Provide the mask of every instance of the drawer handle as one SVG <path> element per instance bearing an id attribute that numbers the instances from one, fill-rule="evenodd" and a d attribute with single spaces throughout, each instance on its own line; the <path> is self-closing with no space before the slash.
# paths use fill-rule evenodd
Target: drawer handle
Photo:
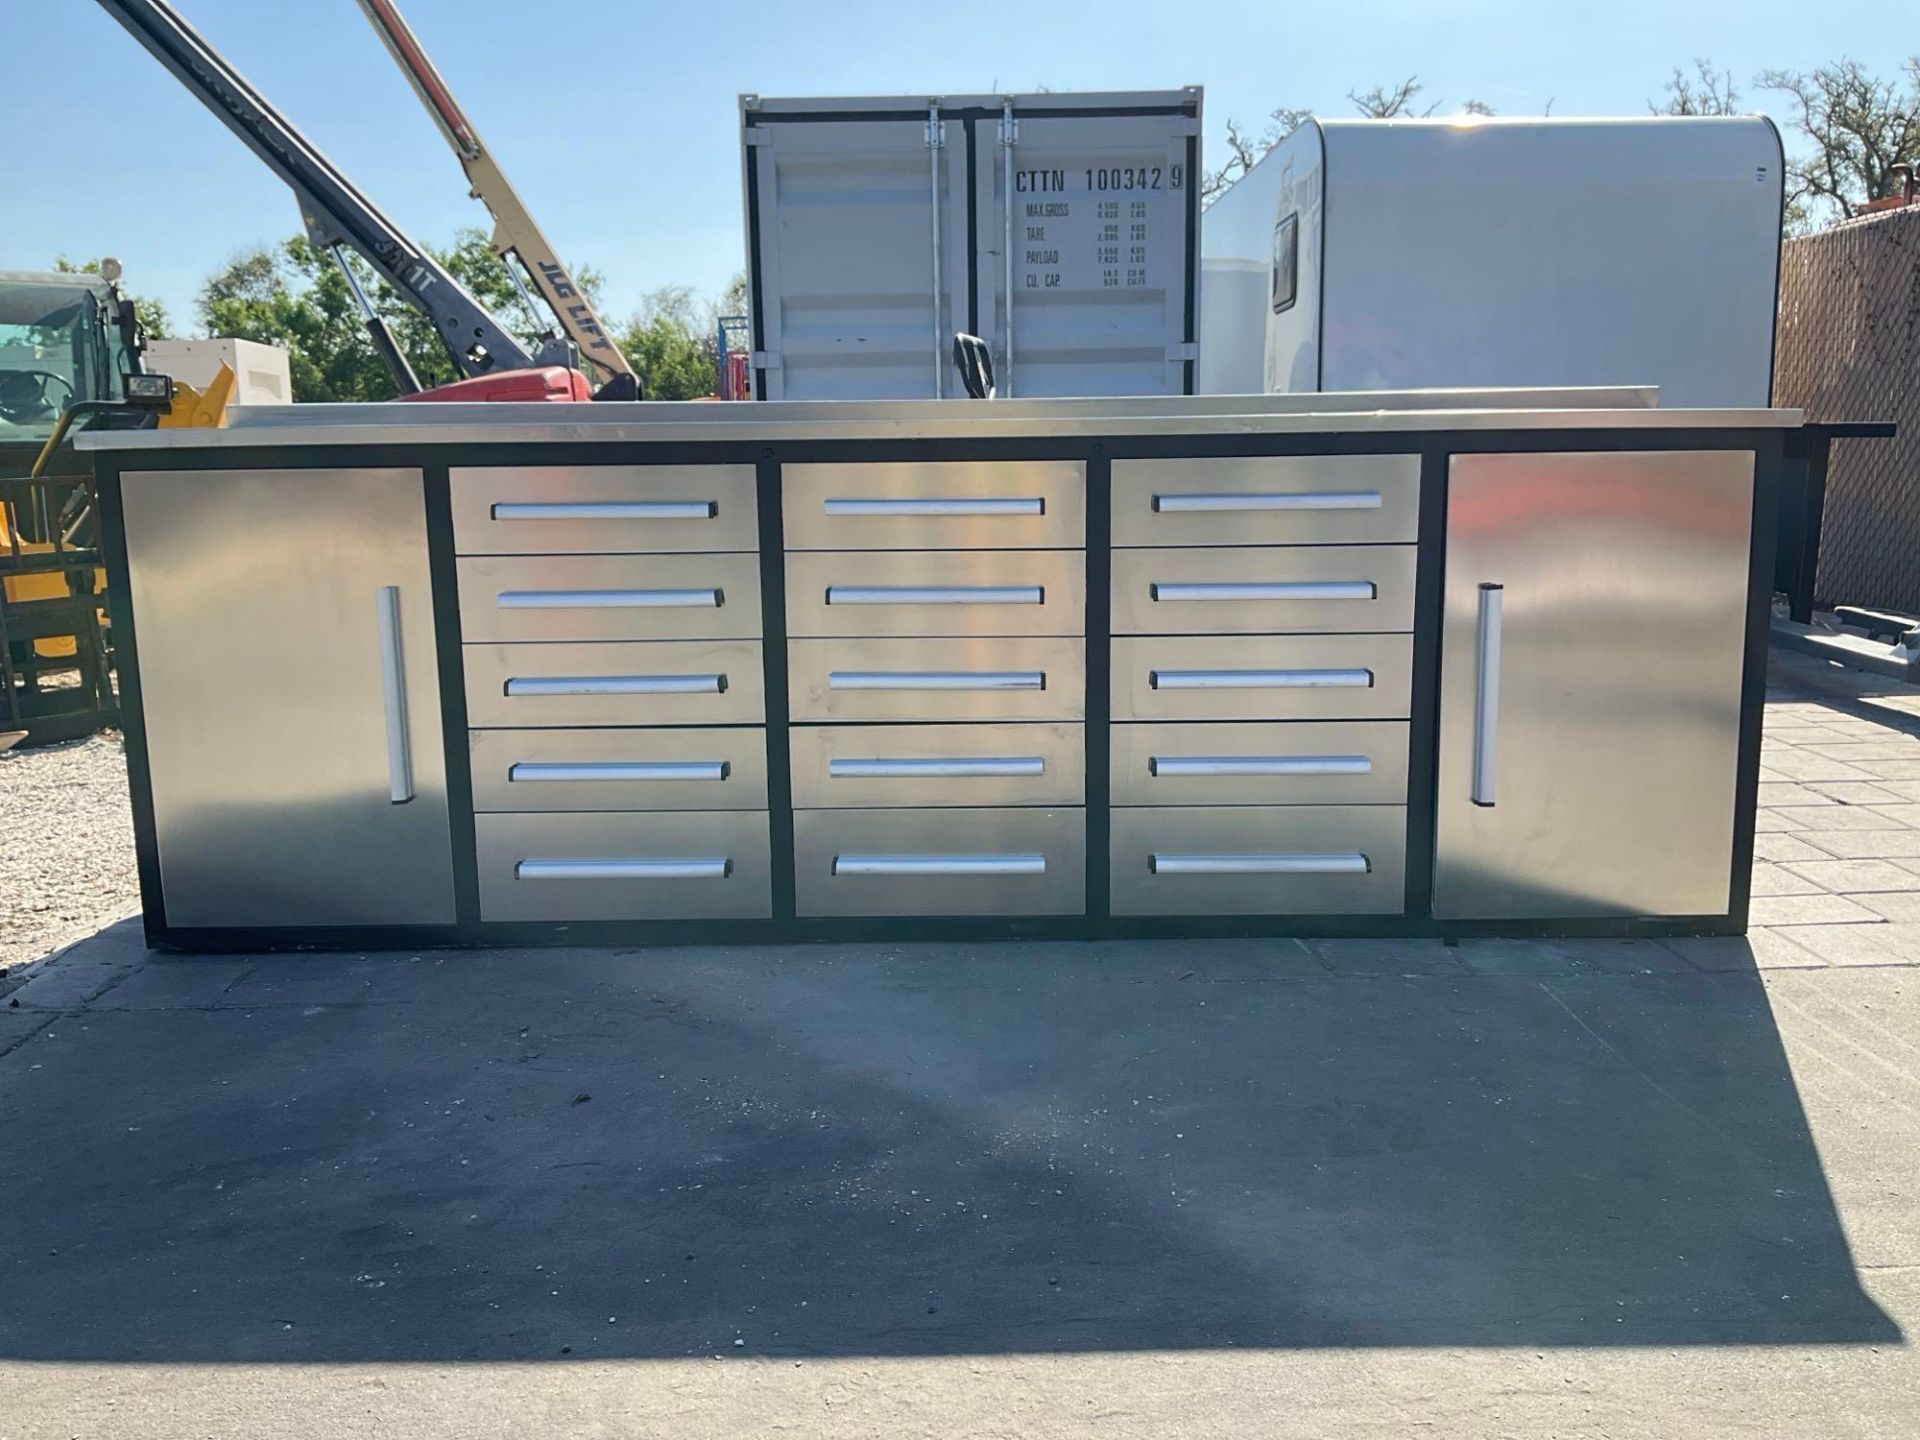
<path id="1" fill-rule="evenodd" d="M 730 761 L 669 761 L 665 762 L 517 762 L 508 766 L 509 783 L 632 781 L 726 781 L 730 776 Z"/>
<path id="2" fill-rule="evenodd" d="M 1045 690 L 1045 672 L 852 672 L 834 671 L 829 674 L 829 688 L 836 690 Z"/>
<path id="3" fill-rule="evenodd" d="M 1354 874 L 1371 873 L 1370 860 L 1364 853 L 1211 854 L 1151 854 L 1148 869 L 1151 873 L 1177 875 L 1228 874 Z"/>
<path id="4" fill-rule="evenodd" d="M 515 878 L 523 880 L 634 880 L 657 879 L 720 879 L 732 876 L 733 863 L 730 857 L 698 858 L 523 859 L 515 865 Z"/>
<path id="5" fill-rule="evenodd" d="M 718 608 L 724 605 L 724 593 L 720 588 L 689 589 L 565 590 L 516 591 L 499 592 L 496 597 L 497 608 L 503 609 L 644 608 Z"/>
<path id="6" fill-rule="evenodd" d="M 914 876 L 1044 875 L 1048 864 L 1044 854 L 855 854 L 834 856 L 832 875 Z"/>
<path id="7" fill-rule="evenodd" d="M 1044 757 L 883 758 L 834 758 L 829 763 L 829 778 L 926 778 L 1029 777 L 1045 775 Z"/>
<path id="8" fill-rule="evenodd" d="M 1297 776 L 1364 775 L 1372 772 L 1370 757 L 1362 755 L 1300 756 L 1155 756 L 1148 758 L 1148 774 L 1158 777 L 1212 776 Z"/>
<path id="9" fill-rule="evenodd" d="M 1370 601 L 1377 598 L 1377 584 L 1369 581 L 1316 581 L 1312 582 L 1239 583 L 1153 583 L 1149 585 L 1150 598 L 1155 602 L 1205 601 L 1218 602 L 1249 601 Z"/>
<path id="10" fill-rule="evenodd" d="M 1384 503 L 1379 491 L 1320 492 L 1219 494 L 1206 493 L 1153 495 L 1152 510 L 1162 513 L 1377 509 Z"/>
<path id="11" fill-rule="evenodd" d="M 501 502 L 492 505 L 490 515 L 495 520 L 668 520 L 717 518 L 719 507 L 716 501 L 678 500 L 618 502 Z"/>
<path id="12" fill-rule="evenodd" d="M 721 694 L 728 688 L 725 674 L 693 674 L 689 675 L 547 677 L 517 677 L 506 680 L 505 694 L 510 697 L 618 695 L 639 694 Z"/>
<path id="13" fill-rule="evenodd" d="M 1036 586 L 919 587 L 859 586 L 829 586 L 826 591 L 826 604 L 831 605 L 1039 605 L 1044 603 L 1044 588 Z"/>
<path id="14" fill-rule="evenodd" d="M 939 498 L 907 499 L 829 498 L 824 501 L 825 514 L 833 515 L 860 516 L 1035 516 L 1045 514 L 1045 503 L 1042 497 L 1023 498 Z"/>
<path id="15" fill-rule="evenodd" d="M 1370 688 L 1373 683 L 1373 673 L 1366 669 L 1286 669 L 1282 670 L 1154 670 L 1149 673 L 1150 687 L 1159 690 L 1204 689 L 1325 688 Z"/>

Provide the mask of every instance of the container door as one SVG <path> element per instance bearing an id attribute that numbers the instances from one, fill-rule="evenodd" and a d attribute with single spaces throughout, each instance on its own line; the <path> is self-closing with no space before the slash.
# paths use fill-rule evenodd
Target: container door
<path id="1" fill-rule="evenodd" d="M 416 469 L 127 472 L 122 501 L 157 847 L 167 923 L 176 927 L 450 924 L 455 918 L 448 808 L 422 478 Z"/>
<path id="2" fill-rule="evenodd" d="M 768 364 L 756 377 L 755 395 L 776 400 L 929 398 L 962 394 L 950 357 L 953 333 L 968 328 L 968 273 L 965 124 L 942 120 L 932 148 L 926 119 L 879 121 L 765 122 L 747 128 L 750 180 L 757 206 L 754 265 L 760 282 L 758 347 Z"/>
<path id="3" fill-rule="evenodd" d="M 1725 915 L 1729 904 L 1754 475 L 1750 452 L 1456 455 L 1450 468 L 1441 667 L 1434 914 L 1449 918 Z"/>
<path id="4" fill-rule="evenodd" d="M 994 353 L 1000 394 L 1024 397 L 1178 394 L 1191 390 L 1195 286 L 1189 246 L 1189 215 L 1196 203 L 1188 157 L 1192 118 L 1181 114 L 1109 117 L 1017 114 L 1010 148 L 1001 121 L 976 125 L 979 324 Z"/>

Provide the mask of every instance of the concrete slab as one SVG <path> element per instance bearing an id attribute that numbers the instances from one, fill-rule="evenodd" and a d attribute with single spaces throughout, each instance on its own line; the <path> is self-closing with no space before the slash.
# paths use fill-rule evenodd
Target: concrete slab
<path id="1" fill-rule="evenodd" d="M 1827 892 L 1857 898 L 1864 894 L 1914 890 L 1914 874 L 1897 863 L 1885 860 L 1837 860 L 1798 862 L 1784 867 L 1787 872 Z"/>
<path id="2" fill-rule="evenodd" d="M 1903 830 L 1827 831 L 1816 833 L 1801 832 L 1795 837 L 1837 858 L 1888 858 L 1909 859 L 1920 858 L 1920 829 Z"/>
<path id="3" fill-rule="evenodd" d="M 1826 894 L 1754 897 L 1749 908 L 1752 924 L 1777 927 L 1870 922 L 1877 918 L 1874 914 L 1846 897 Z"/>
<path id="4" fill-rule="evenodd" d="M 0 1435 L 403 1437 L 466 1433 L 728 1436 L 757 1433 L 1400 1436 L 1912 1436 L 1920 1363 L 1905 1338 L 1920 1321 L 1920 858 L 1920 829 L 1809 830 L 1775 809 L 1760 862 L 1831 885 L 1914 877 L 1904 890 L 1762 897 L 1762 906 L 1827 901 L 1823 922 L 1653 943 L 1265 941 L 200 957 L 150 956 L 124 925 L 35 970 L 1 1007 Z M 1785 668 L 1781 705 L 1839 735 L 1920 725 L 1902 693 Z M 1827 812 L 1853 810 L 1855 776 L 1798 776 Z M 1768 763 L 1837 765 L 1777 735 Z"/>
<path id="5" fill-rule="evenodd" d="M 1770 833 L 1755 836 L 1755 860 L 1761 862 L 1781 863 L 1799 860 L 1821 860 L 1832 858 L 1828 853 L 1798 836 L 1786 833 Z"/>
<path id="6" fill-rule="evenodd" d="M 1757 863 L 1753 866 L 1751 895 L 1756 897 L 1824 893 L 1822 886 L 1779 864 Z M 1830 861 L 1826 863 L 1842 863 Z"/>

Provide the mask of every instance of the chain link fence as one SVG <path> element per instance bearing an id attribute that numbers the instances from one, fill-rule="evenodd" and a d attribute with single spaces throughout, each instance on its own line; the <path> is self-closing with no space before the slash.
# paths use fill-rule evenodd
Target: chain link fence
<path id="1" fill-rule="evenodd" d="M 1775 404 L 1804 409 L 1812 421 L 1895 420 L 1900 432 L 1893 440 L 1840 440 L 1833 446 L 1815 588 L 1817 605 L 1854 604 L 1920 615 L 1920 203 L 1859 218 L 1816 233 L 1787 240 L 1783 245 L 1775 373 Z"/>

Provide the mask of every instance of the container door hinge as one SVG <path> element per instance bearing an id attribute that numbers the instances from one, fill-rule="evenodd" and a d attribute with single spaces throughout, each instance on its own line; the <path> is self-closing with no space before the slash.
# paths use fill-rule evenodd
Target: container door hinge
<path id="1" fill-rule="evenodd" d="M 1187 342 L 1173 345 L 1168 348 L 1167 356 L 1170 361 L 1197 361 L 1199 357 L 1199 348 L 1197 342 Z"/>
<path id="2" fill-rule="evenodd" d="M 750 364 L 753 369 L 767 370 L 778 369 L 782 367 L 782 359 L 779 352 L 770 352 L 762 350 L 755 350 L 750 353 Z"/>
<path id="3" fill-rule="evenodd" d="M 742 144 L 749 147 L 772 145 L 774 138 L 774 131 L 768 128 L 757 126 L 742 127 Z"/>
<path id="4" fill-rule="evenodd" d="M 1184 138 L 1199 136 L 1201 132 L 1201 123 L 1198 118 L 1191 116 L 1183 116 L 1176 119 L 1173 125 L 1173 134 Z"/>

